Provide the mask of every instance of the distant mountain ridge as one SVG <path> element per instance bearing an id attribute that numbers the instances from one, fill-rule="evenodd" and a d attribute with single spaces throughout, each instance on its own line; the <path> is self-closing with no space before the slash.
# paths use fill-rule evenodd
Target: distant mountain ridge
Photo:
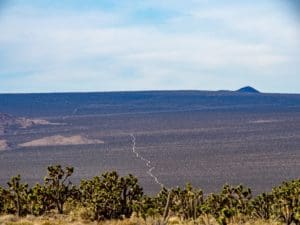
<path id="1" fill-rule="evenodd" d="M 250 86 L 247 86 L 243 87 L 237 90 L 236 92 L 243 93 L 260 93 L 258 90 Z"/>
<path id="2" fill-rule="evenodd" d="M 206 91 L 195 90 L 167 91 L 149 91 L 115 92 L 72 93 L 11 94 L 0 94 L 0 112 L 4 112 L 19 118 L 31 118 L 47 119 L 49 117 L 75 116 L 90 115 L 121 115 L 148 113 L 157 113 L 174 111 L 215 110 L 221 109 L 226 110 L 242 110 L 246 108 L 253 109 L 272 106 L 282 109 L 293 109 L 300 108 L 300 94 L 259 93 L 253 88 L 249 87 L 245 87 L 238 90 Z M 56 123 L 56 120 L 50 123 Z"/>

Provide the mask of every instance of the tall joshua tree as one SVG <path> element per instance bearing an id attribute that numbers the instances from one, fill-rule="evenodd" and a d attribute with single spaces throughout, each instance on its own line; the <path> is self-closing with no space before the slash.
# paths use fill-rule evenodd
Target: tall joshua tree
<path id="1" fill-rule="evenodd" d="M 7 183 L 9 188 L 9 197 L 12 203 L 12 205 L 14 209 L 18 216 L 22 216 L 26 214 L 27 212 L 26 206 L 27 206 L 28 185 L 29 184 L 25 184 L 21 183 L 21 176 L 19 175 L 16 176 L 11 178 L 11 180 Z"/>
<path id="2" fill-rule="evenodd" d="M 71 175 L 72 175 L 74 171 L 73 167 L 66 167 L 64 170 L 60 165 L 56 165 L 54 166 L 50 166 L 47 168 L 48 172 L 48 174 L 45 178 L 45 185 L 47 189 L 48 194 L 53 203 L 56 207 L 59 213 L 62 214 L 64 210 L 64 205 L 67 200 L 72 194 L 74 187 L 69 179 Z"/>

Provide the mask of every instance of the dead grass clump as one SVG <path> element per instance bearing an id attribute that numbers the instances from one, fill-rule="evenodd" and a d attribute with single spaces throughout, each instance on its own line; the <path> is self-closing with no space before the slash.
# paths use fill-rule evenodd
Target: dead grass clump
<path id="1" fill-rule="evenodd" d="M 267 220 L 269 221 L 257 219 L 255 220 L 249 220 L 244 223 L 244 225 L 282 225 L 282 223 L 274 220 Z"/>
<path id="2" fill-rule="evenodd" d="M 90 222 L 91 220 L 92 217 L 93 219 L 93 215 L 90 210 L 89 210 L 85 208 L 82 208 L 78 210 L 77 219 L 78 217 L 85 222 Z M 76 217 L 76 214 L 74 214 L 74 217 Z"/>
<path id="3" fill-rule="evenodd" d="M 111 220 L 101 221 L 93 221 L 83 220 L 79 217 L 72 217 L 69 215 L 59 215 L 49 215 L 40 217 L 36 217 L 32 216 L 24 218 L 16 217 L 18 216 L 8 215 L 0 216 L 0 225 L 163 225 L 163 218 L 155 218 L 149 217 L 145 221 L 141 218 L 134 215 L 128 219 Z M 174 216 L 169 218 L 166 225 L 219 225 L 211 216 L 203 216 L 199 217 L 196 221 L 192 220 L 182 220 L 182 218 Z M 233 221 L 227 225 L 284 225 L 277 221 L 270 220 L 268 221 L 256 219 L 247 219 L 244 223 L 240 220 Z"/>
<path id="4" fill-rule="evenodd" d="M 18 221 L 14 222 L 5 222 L 4 225 L 34 225 L 34 223 L 27 221 Z"/>
<path id="5" fill-rule="evenodd" d="M 0 223 L 1 225 L 7 222 L 14 222 L 18 221 L 18 218 L 14 215 L 2 215 L 4 216 L 0 216 Z"/>

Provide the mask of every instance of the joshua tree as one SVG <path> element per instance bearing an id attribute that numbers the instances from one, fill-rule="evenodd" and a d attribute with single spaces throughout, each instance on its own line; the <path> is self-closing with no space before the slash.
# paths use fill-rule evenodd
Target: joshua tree
<path id="1" fill-rule="evenodd" d="M 274 202 L 274 197 L 272 194 L 268 193 L 262 193 L 251 200 L 251 208 L 252 214 L 254 217 L 266 220 L 268 220 L 270 219 L 273 212 L 273 209 L 272 209 Z"/>
<path id="2" fill-rule="evenodd" d="M 80 189 L 82 201 L 82 204 L 93 212 L 93 216 L 95 220 L 110 219 L 115 218 L 119 218 L 124 215 L 124 216 L 129 217 L 132 213 L 134 206 L 135 202 L 140 201 L 143 195 L 142 188 L 137 184 L 137 180 L 134 176 L 130 175 L 126 177 L 121 177 L 114 171 L 102 174 L 101 177 L 97 176 L 90 180 L 84 180 L 81 182 Z"/>
<path id="3" fill-rule="evenodd" d="M 178 188 L 173 190 L 173 202 L 172 204 L 174 212 L 176 213 L 184 219 L 194 219 L 194 220 L 200 216 L 201 212 L 201 207 L 203 203 L 203 191 L 200 189 L 194 189 L 191 184 L 188 183 L 185 188 L 185 189 Z"/>
<path id="4" fill-rule="evenodd" d="M 28 202 L 30 213 L 37 216 L 41 215 L 46 212 L 49 211 L 54 208 L 51 194 L 48 190 L 48 188 L 39 184 L 37 184 L 29 190 L 28 198 Z"/>
<path id="5" fill-rule="evenodd" d="M 209 195 L 207 199 L 205 200 L 205 204 L 202 209 L 206 214 L 210 214 L 216 219 L 219 224 L 224 225 L 228 224 L 229 221 L 235 216 L 241 215 L 245 215 L 249 213 L 249 208 L 251 197 L 251 190 L 241 185 L 235 187 L 225 184 L 220 194 L 213 194 Z"/>
<path id="6" fill-rule="evenodd" d="M 1 215 L 4 211 L 5 197 L 5 193 L 4 195 L 5 190 L 0 186 L 0 213 Z"/>
<path id="7" fill-rule="evenodd" d="M 11 180 L 7 183 L 9 188 L 9 194 L 5 196 L 10 199 L 12 204 L 12 208 L 14 209 L 18 216 L 22 216 L 27 214 L 27 204 L 28 188 L 28 184 L 22 184 L 21 181 L 21 176 L 19 175 L 16 176 L 11 178 Z"/>
<path id="8" fill-rule="evenodd" d="M 287 182 L 283 182 L 280 186 L 273 188 L 272 193 L 274 196 L 274 212 L 276 216 L 286 223 L 286 225 L 289 225 L 294 222 L 296 225 L 300 225 L 300 180 L 294 180 Z"/>
<path id="9" fill-rule="evenodd" d="M 138 184 L 138 179 L 132 175 L 130 173 L 129 175 L 125 177 L 121 177 L 119 180 L 119 184 L 121 189 L 121 213 L 127 217 L 130 217 L 133 211 L 133 207 L 136 202 L 136 201 L 141 199 L 143 195 L 143 191 L 141 187 Z"/>
<path id="10" fill-rule="evenodd" d="M 69 177 L 73 174 L 74 170 L 73 167 L 66 167 L 64 170 L 60 165 L 57 165 L 53 166 L 49 166 L 47 170 L 48 170 L 48 176 L 45 177 L 45 183 L 47 195 L 48 195 L 55 205 L 59 213 L 62 214 L 64 209 L 64 205 L 67 200 L 72 194 L 74 187 L 70 181 L 69 182 Z"/>

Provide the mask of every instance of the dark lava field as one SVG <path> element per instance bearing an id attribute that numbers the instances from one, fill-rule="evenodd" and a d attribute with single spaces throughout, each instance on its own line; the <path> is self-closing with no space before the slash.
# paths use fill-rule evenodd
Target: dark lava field
<path id="1" fill-rule="evenodd" d="M 48 120 L 50 124 L 41 124 L 24 128 L 9 126 L 0 138 L 8 143 L 9 149 L 0 151 L 0 184 L 4 186 L 12 175 L 21 174 L 23 180 L 31 184 L 42 180 L 46 173 L 46 166 L 53 164 L 71 165 L 76 168 L 72 180 L 76 183 L 83 178 L 89 178 L 108 170 L 117 170 L 122 176 L 131 173 L 137 176 L 146 193 L 154 194 L 161 188 L 155 181 L 154 176 L 167 187 L 183 186 L 187 181 L 203 189 L 206 193 L 219 190 L 224 183 L 248 185 L 256 193 L 268 190 L 285 180 L 300 177 L 300 95 L 244 93 L 225 91 L 214 92 L 196 91 L 155 91 L 149 92 L 72 93 L 50 94 L 0 94 L 0 112 L 19 117 Z M 100 140 L 105 143 L 89 144 L 32 146 L 22 147 L 21 144 L 56 135 L 67 137 L 76 135 L 93 140 Z M 136 139 L 135 150 L 140 157 L 133 153 L 132 134 Z M 150 160 L 150 166 L 146 164 L 146 160 Z"/>

